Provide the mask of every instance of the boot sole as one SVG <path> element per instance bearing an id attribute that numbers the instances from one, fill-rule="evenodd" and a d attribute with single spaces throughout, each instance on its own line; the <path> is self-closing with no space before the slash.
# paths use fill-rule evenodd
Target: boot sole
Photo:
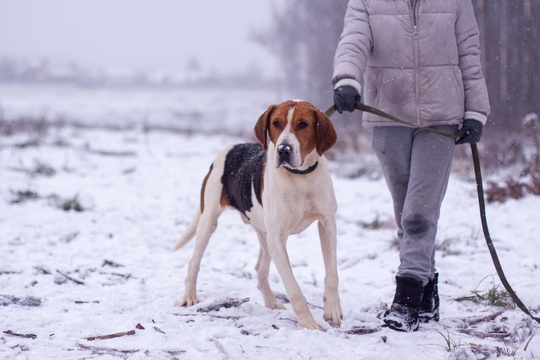
<path id="1" fill-rule="evenodd" d="M 419 314 L 419 318 L 420 322 L 425 323 L 427 323 L 431 321 L 439 322 L 440 316 L 439 312 L 437 311 L 435 312 L 427 312 L 421 313 Z"/>
<path id="2" fill-rule="evenodd" d="M 393 330 L 401 332 L 414 332 L 418 330 L 419 328 L 419 324 L 418 322 L 414 324 L 407 329 L 402 319 L 397 318 L 395 319 L 390 318 L 392 317 L 388 317 L 383 320 L 386 327 L 388 327 Z"/>

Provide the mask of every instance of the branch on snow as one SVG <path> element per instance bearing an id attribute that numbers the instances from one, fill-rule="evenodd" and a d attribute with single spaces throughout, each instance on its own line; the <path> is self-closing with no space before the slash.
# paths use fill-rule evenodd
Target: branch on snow
<path id="1" fill-rule="evenodd" d="M 129 331 L 116 333 L 91 337 L 86 338 L 86 340 L 91 341 L 98 340 L 102 340 L 116 338 L 126 336 L 133 335 L 136 333 L 135 330 L 131 330 Z"/>
<path id="2" fill-rule="evenodd" d="M 22 334 L 16 333 L 10 330 L 8 330 L 3 332 L 4 334 L 13 336 L 18 337 L 33 339 L 37 339 L 37 335 L 33 334 Z"/>
<path id="3" fill-rule="evenodd" d="M 79 285 L 84 285 L 86 284 L 82 281 L 74 278 L 58 270 L 56 270 L 56 272 L 64 277 L 69 280 Z"/>
<path id="4" fill-rule="evenodd" d="M 208 306 L 197 309 L 197 312 L 205 312 L 218 311 L 222 308 L 228 308 L 237 307 L 250 300 L 250 298 L 238 299 L 227 298 L 226 300 L 217 302 L 209 305 Z"/>
<path id="5" fill-rule="evenodd" d="M 491 321 L 493 320 L 503 313 L 509 309 L 506 307 L 502 309 L 501 309 L 494 313 L 483 317 L 475 318 L 466 321 L 467 326 L 475 325 L 479 323 Z"/>

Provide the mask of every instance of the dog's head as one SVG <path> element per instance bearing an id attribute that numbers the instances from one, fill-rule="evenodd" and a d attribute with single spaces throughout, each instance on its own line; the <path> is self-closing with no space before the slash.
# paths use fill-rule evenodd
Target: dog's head
<path id="1" fill-rule="evenodd" d="M 331 120 L 322 112 L 308 102 L 294 100 L 296 101 L 287 101 L 277 105 L 270 106 L 259 118 L 254 129 L 256 139 L 261 143 L 264 149 L 274 151 L 274 164 L 277 169 L 284 163 L 294 169 L 304 166 L 307 156 L 321 156 L 337 142 L 337 135 Z"/>

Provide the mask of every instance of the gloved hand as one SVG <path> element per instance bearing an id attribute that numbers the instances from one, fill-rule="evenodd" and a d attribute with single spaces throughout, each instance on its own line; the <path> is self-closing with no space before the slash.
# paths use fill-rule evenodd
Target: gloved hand
<path id="1" fill-rule="evenodd" d="M 466 143 L 473 144 L 477 143 L 480 139 L 482 134 L 483 125 L 480 121 L 472 119 L 465 119 L 461 128 L 454 134 L 460 138 L 456 140 L 456 144 L 464 144 Z"/>
<path id="2" fill-rule="evenodd" d="M 341 114 L 345 111 L 352 112 L 355 110 L 355 104 L 361 100 L 361 96 L 355 88 L 351 86 L 346 85 L 338 87 L 334 91 L 334 98 L 333 96 L 335 106 L 337 111 Z"/>

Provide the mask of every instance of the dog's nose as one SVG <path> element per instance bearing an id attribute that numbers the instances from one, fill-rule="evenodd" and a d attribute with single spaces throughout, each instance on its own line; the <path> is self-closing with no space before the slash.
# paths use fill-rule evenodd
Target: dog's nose
<path id="1" fill-rule="evenodd" d="M 285 159 L 290 157 L 292 153 L 292 149 L 290 145 L 286 144 L 282 144 L 278 146 L 278 154 L 281 158 Z"/>

